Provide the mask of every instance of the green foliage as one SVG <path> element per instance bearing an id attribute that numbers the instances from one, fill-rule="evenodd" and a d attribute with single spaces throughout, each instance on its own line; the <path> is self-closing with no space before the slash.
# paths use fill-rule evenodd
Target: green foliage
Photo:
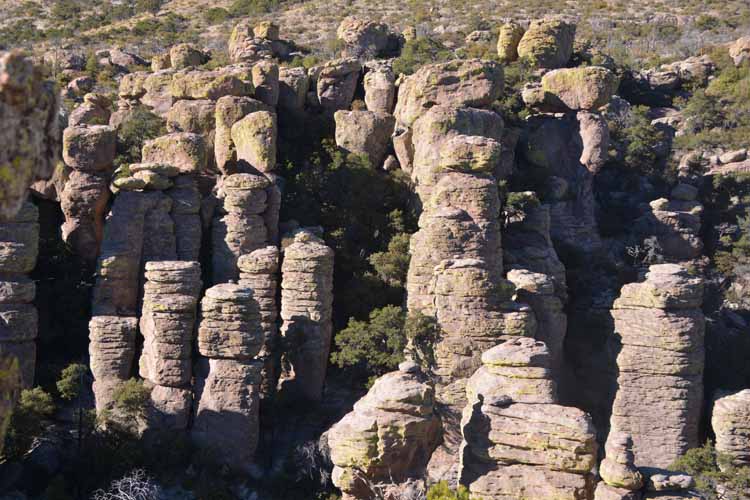
<path id="1" fill-rule="evenodd" d="M 444 47 L 439 41 L 429 37 L 420 37 L 408 41 L 404 46 L 400 56 L 393 61 L 393 70 L 395 74 L 403 73 L 409 75 L 413 73 L 423 65 L 431 63 L 447 61 L 453 57 L 453 52 Z"/>
<path id="2" fill-rule="evenodd" d="M 150 396 L 150 390 L 144 386 L 143 382 L 134 378 L 132 378 L 119 384 L 113 393 L 113 399 L 115 407 L 123 416 L 134 418 L 141 416 L 145 410 L 148 401 Z"/>
<path id="3" fill-rule="evenodd" d="M 280 1 L 278 0 L 234 0 L 229 9 L 229 13 L 234 17 L 248 16 L 257 15 L 270 12 L 278 8 Z"/>
<path id="4" fill-rule="evenodd" d="M 368 260 L 375 270 L 379 278 L 386 283 L 395 287 L 404 287 L 406 282 L 406 278 L 410 261 L 409 248 L 410 235 L 405 233 L 398 233 L 392 238 L 388 244 L 387 251 L 373 253 Z"/>
<path id="5" fill-rule="evenodd" d="M 681 101 L 682 107 L 682 111 L 688 125 L 693 132 L 698 132 L 704 130 L 723 126 L 725 122 L 725 118 L 721 104 L 716 96 L 701 89 L 697 89 L 688 100 Z"/>
<path id="6" fill-rule="evenodd" d="M 727 237 L 722 240 L 724 249 L 717 251 L 714 258 L 717 269 L 725 275 L 736 277 L 745 273 L 750 265 L 750 208 L 746 208 L 744 216 L 737 216 L 737 223 L 739 230 L 738 236 L 734 239 Z"/>
<path id="7" fill-rule="evenodd" d="M 657 176 L 662 173 L 657 161 L 657 155 L 656 150 L 659 143 L 665 140 L 664 134 L 652 124 L 648 116 L 648 106 L 636 106 L 631 109 L 629 116 L 623 123 L 616 124 L 610 123 L 610 129 L 614 140 L 624 146 L 624 162 L 627 167 L 644 175 Z"/>
<path id="8" fill-rule="evenodd" d="M 162 0 L 136 0 L 135 5 L 135 10 L 137 13 L 141 13 L 148 12 L 146 13 L 156 14 L 160 9 L 162 4 Z"/>
<path id="9" fill-rule="evenodd" d="M 519 216 L 525 213 L 529 210 L 539 206 L 540 202 L 535 192 L 529 191 L 525 191 L 521 192 L 510 192 L 505 199 L 503 210 L 506 218 L 511 219 L 514 217 Z"/>
<path id="10" fill-rule="evenodd" d="M 140 161 L 142 147 L 145 141 L 158 137 L 166 133 L 166 128 L 163 120 L 142 105 L 133 109 L 121 125 L 118 131 L 117 154 L 115 161 L 116 166 L 132 163 Z"/>
<path id="11" fill-rule="evenodd" d="M 7 433 L 4 453 L 6 458 L 13 460 L 18 460 L 28 451 L 34 439 L 42 434 L 44 430 L 44 421 L 52 416 L 55 411 L 55 406 L 52 396 L 39 387 L 23 390 L 11 417 L 10 425 Z"/>
<path id="12" fill-rule="evenodd" d="M 56 384 L 60 397 L 65 400 L 72 400 L 77 398 L 80 394 L 81 389 L 88 372 L 88 366 L 78 363 L 72 363 L 62 370 L 60 377 Z"/>
<path id="13" fill-rule="evenodd" d="M 212 7 L 205 11 L 203 15 L 205 21 L 210 25 L 220 24 L 230 18 L 230 13 L 226 9 L 219 7 Z"/>
<path id="14" fill-rule="evenodd" d="M 731 458 L 716 451 L 712 443 L 708 441 L 701 447 L 692 449 L 687 452 L 669 467 L 672 470 L 689 473 L 695 479 L 697 491 L 703 495 L 706 500 L 716 500 L 720 498 L 735 498 L 736 495 L 750 491 L 750 467 L 737 467 L 732 464 Z M 720 485 L 728 490 L 720 496 L 716 489 Z"/>
<path id="15" fill-rule="evenodd" d="M 406 337 L 404 329 L 405 314 L 401 307 L 390 305 L 371 311 L 368 321 L 360 321 L 350 317 L 348 326 L 337 333 L 335 339 L 338 350 L 331 355 L 331 361 L 340 367 L 355 367 L 372 379 L 395 369 L 403 359 L 403 352 L 406 345 Z"/>
<path id="16" fill-rule="evenodd" d="M 476 497 L 472 497 L 465 486 L 460 485 L 457 490 L 452 490 L 446 481 L 441 481 L 430 487 L 427 493 L 427 500 L 480 500 Z"/>
<path id="17" fill-rule="evenodd" d="M 85 71 L 92 77 L 96 77 L 100 69 L 98 60 L 94 52 L 90 52 L 87 56 L 85 66 Z"/>
<path id="18" fill-rule="evenodd" d="M 420 312 L 412 312 L 407 315 L 404 325 L 404 334 L 406 338 L 407 344 L 406 350 L 414 361 L 421 365 L 423 369 L 428 370 L 433 369 L 435 362 L 434 349 L 434 345 L 439 339 L 441 332 L 439 325 L 434 317 L 426 315 Z"/>

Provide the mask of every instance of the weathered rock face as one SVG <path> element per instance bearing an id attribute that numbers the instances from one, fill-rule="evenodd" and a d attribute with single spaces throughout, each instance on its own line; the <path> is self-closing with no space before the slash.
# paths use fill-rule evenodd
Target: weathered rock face
<path id="1" fill-rule="evenodd" d="M 200 134 L 205 136 L 209 135 L 214 128 L 216 102 L 209 100 L 180 100 L 175 102 L 166 115 L 166 124 L 168 132 L 172 133 L 181 132 Z"/>
<path id="2" fill-rule="evenodd" d="M 390 32 L 389 28 L 386 24 L 364 19 L 360 19 L 354 16 L 350 16 L 343 19 L 339 25 L 336 33 L 337 37 L 344 45 L 342 52 L 345 57 L 352 57 L 366 59 L 370 59 L 378 56 L 385 52 L 389 44 Z"/>
<path id="3" fill-rule="evenodd" d="M 192 354 L 196 315 L 196 307 L 201 289 L 200 266 L 199 262 L 179 261 L 151 261 L 145 263 L 145 279 L 142 311 L 139 324 L 144 343 L 139 365 L 141 377 L 154 385 L 151 397 L 155 412 L 163 413 L 151 422 L 171 424 L 187 423 L 190 405 L 174 404 L 183 400 L 184 396 L 174 397 L 184 392 L 189 393 L 192 374 Z M 159 387 L 175 388 L 183 391 L 166 390 Z"/>
<path id="4" fill-rule="evenodd" d="M 232 469 L 245 472 L 252 463 L 258 441 L 259 400 L 263 362 L 255 359 L 263 346 L 264 338 L 260 323 L 258 305 L 253 299 L 253 291 L 243 286 L 234 284 L 221 284 L 208 289 L 201 303 L 202 318 L 198 334 L 198 348 L 202 357 L 196 367 L 195 413 L 192 436 L 199 445 L 220 452 L 222 461 Z"/>
<path id="5" fill-rule="evenodd" d="M 544 19 L 542 20 L 533 20 L 518 44 L 517 51 L 519 57 L 529 59 L 534 66 L 551 69 L 563 67 L 569 60 L 572 54 L 576 29 L 575 25 L 559 19 Z"/>
<path id="6" fill-rule="evenodd" d="M 208 152 L 205 139 L 197 134 L 185 132 L 177 132 L 144 142 L 142 153 L 142 161 L 146 163 L 166 164 L 177 168 L 179 173 L 188 174 L 197 174 L 206 168 Z"/>
<path id="7" fill-rule="evenodd" d="M 554 374 L 558 373 L 563 360 L 563 346 L 567 328 L 567 317 L 563 309 L 563 302 L 555 293 L 555 279 L 551 276 L 522 269 L 514 269 L 507 272 L 507 279 L 516 287 L 516 297 L 518 301 L 530 305 L 534 313 L 537 325 L 535 338 L 545 343 L 550 353 L 550 366 Z"/>
<path id="8" fill-rule="evenodd" d="M 425 465 L 440 439 L 440 420 L 434 410 L 434 389 L 415 363 L 405 362 L 400 366 L 398 371 L 387 374 L 376 380 L 369 392 L 355 404 L 354 409 L 326 433 L 334 468 L 333 473 L 334 484 L 344 492 L 344 498 L 363 500 L 375 498 L 366 483 L 400 483 L 410 478 L 421 478 Z"/>
<path id="9" fill-rule="evenodd" d="M 310 86 L 310 81 L 305 68 L 294 68 L 282 67 L 279 71 L 279 92 L 278 105 L 280 109 L 291 111 L 303 111 L 308 90 Z"/>
<path id="10" fill-rule="evenodd" d="M 555 294 L 564 301 L 567 295 L 565 267 L 557 255 L 550 236 L 550 212 L 547 204 L 534 207 L 530 207 L 520 218 L 510 221 L 503 234 L 503 254 L 505 267 L 509 269 L 520 269 L 542 274 L 550 277 L 554 282 Z"/>
<path id="11" fill-rule="evenodd" d="M 268 111 L 257 111 L 247 115 L 233 124 L 231 128 L 231 139 L 236 149 L 237 159 L 245 162 L 258 171 L 266 173 L 271 172 L 276 168 L 277 125 L 276 114 Z"/>
<path id="12" fill-rule="evenodd" d="M 334 253 L 322 240 L 308 230 L 298 230 L 293 237 L 293 242 L 283 249 L 281 293 L 281 333 L 284 350 L 279 388 L 282 393 L 287 392 L 309 400 L 318 401 L 322 398 L 323 387 L 327 366 L 332 332 L 333 268 Z"/>
<path id="13" fill-rule="evenodd" d="M 135 344 L 138 322 L 137 317 L 119 316 L 93 316 L 89 323 L 89 344 L 90 368 L 94 378 L 93 388 L 97 413 L 112 408 L 113 394 L 119 384 L 130 378 L 135 350 Z"/>
<path id="14" fill-rule="evenodd" d="M 228 51 L 230 58 L 233 62 L 255 62 L 264 59 L 270 59 L 274 55 L 271 41 L 267 38 L 262 37 L 260 32 L 256 35 L 251 25 L 245 21 L 236 25 L 231 34 L 228 44 Z M 275 29 L 275 35 L 278 36 L 278 29 Z"/>
<path id="15" fill-rule="evenodd" d="M 69 175 L 62 191 L 59 196 L 62 210 L 65 216 L 65 221 L 62 226 L 62 237 L 75 251 L 79 255 L 85 259 L 93 261 L 98 255 L 103 236 L 105 212 L 110 195 L 108 176 L 77 170 L 73 170 Z"/>
<path id="16" fill-rule="evenodd" d="M 395 76 L 390 65 L 386 64 L 377 64 L 375 65 L 368 65 L 368 70 L 365 74 L 364 78 L 365 102 L 368 110 L 380 113 L 392 113 L 394 104 L 396 92 L 395 80 Z"/>
<path id="17" fill-rule="evenodd" d="M 280 257 L 278 248 L 274 246 L 267 246 L 241 256 L 237 264 L 240 272 L 238 284 L 253 290 L 253 302 L 257 304 L 257 309 L 260 315 L 260 326 L 263 337 L 263 345 L 257 357 L 263 364 L 263 368 L 261 376 L 261 397 L 267 398 L 273 394 L 278 376 L 279 353 L 278 322 L 279 308 L 276 299 L 279 283 L 279 277 Z"/>
<path id="18" fill-rule="evenodd" d="M 109 123 L 111 114 L 109 109 L 111 105 L 111 101 L 105 96 L 101 94 L 87 93 L 84 97 L 84 102 L 73 110 L 68 117 L 68 126 L 73 127 L 89 125 L 106 125 Z"/>
<path id="19" fill-rule="evenodd" d="M 551 378 L 549 352 L 543 342 L 524 337 L 508 341 L 485 352 L 482 357 L 483 366 L 469 379 L 466 387 L 468 402 L 461 421 L 463 440 L 461 447 L 461 467 L 460 482 L 468 487 L 472 494 L 484 499 L 592 499 L 594 490 L 594 478 L 592 471 L 596 464 L 597 446 L 593 425 L 589 416 L 579 409 L 557 405 L 555 383 Z"/>
<path id="20" fill-rule="evenodd" d="M 716 436 L 716 450 L 730 457 L 734 465 L 742 467 L 750 465 L 750 421 L 748 417 L 750 413 L 750 388 L 741 391 L 730 393 L 723 392 L 718 394 L 714 402 L 711 423 L 712 428 Z"/>
<path id="21" fill-rule="evenodd" d="M 346 152 L 367 156 L 370 164 L 373 168 L 379 168 L 382 164 L 389 147 L 390 139 L 396 121 L 392 115 L 367 111 L 349 111 L 339 110 L 334 115 L 336 126 L 336 144 Z"/>
<path id="22" fill-rule="evenodd" d="M 36 307 L 32 303 L 35 296 L 35 283 L 26 276 L 35 266 L 38 253 L 39 228 L 37 207 L 26 201 L 13 218 L 0 223 L 0 363 L 9 371 L 8 376 L 12 378 L 18 375 L 19 386 L 12 384 L 6 389 L 14 398 L 17 388 L 30 388 L 34 380 L 38 318 Z M 0 422 L 4 421 L 6 415 L 0 414 Z M 9 407 L 16 403 L 13 398 Z"/>
<path id="23" fill-rule="evenodd" d="M 595 201 L 593 191 L 593 177 L 598 169 L 598 160 L 588 166 L 580 162 L 582 158 L 600 158 L 591 152 L 584 155 L 585 147 L 581 129 L 576 116 L 568 114 L 562 117 L 554 117 L 550 115 L 535 115 L 529 118 L 529 133 L 524 146 L 525 159 L 534 166 L 545 169 L 553 174 L 547 180 L 548 202 L 551 224 L 551 236 L 556 245 L 562 245 L 581 254 L 589 254 L 602 246 L 595 217 Z M 588 133 L 586 139 L 594 142 L 598 136 Z M 594 151 L 595 145 L 591 144 L 589 150 Z M 603 141 L 597 141 L 600 148 Z"/>
<path id="24" fill-rule="evenodd" d="M 216 211 L 212 226 L 212 270 L 214 283 L 224 283 L 239 278 L 237 263 L 240 256 L 264 247 L 271 241 L 269 218 L 273 218 L 272 211 L 278 213 L 278 206 L 269 202 L 275 195 L 275 187 L 264 175 L 244 173 L 225 176 L 219 194 L 223 201 L 222 207 Z"/>
<path id="25" fill-rule="evenodd" d="M 325 110 L 332 112 L 342 109 L 346 109 L 351 105 L 362 68 L 360 62 L 355 58 L 344 58 L 330 61 L 324 64 L 320 69 L 316 83 L 317 99 L 320 106 Z"/>
<path id="26" fill-rule="evenodd" d="M 410 126 L 431 107 L 437 105 L 449 105 L 457 107 L 473 107 L 480 108 L 488 106 L 503 94 L 503 68 L 497 63 L 472 59 L 423 66 L 415 73 L 407 78 L 399 87 L 397 104 L 394 114 L 399 124 L 405 126 Z"/>
<path id="27" fill-rule="evenodd" d="M 497 45 L 497 53 L 501 61 L 507 63 L 516 61 L 518 58 L 518 46 L 525 32 L 523 28 L 518 23 L 510 22 L 501 26 L 499 33 Z"/>
<path id="28" fill-rule="evenodd" d="M 19 211 L 26 197 L 28 188 L 36 178 L 49 178 L 56 164 L 59 153 L 59 144 L 57 139 L 58 123 L 58 93 L 52 84 L 43 80 L 40 68 L 35 66 L 19 52 L 0 52 L 0 121 L 3 125 L 0 135 L 0 177 L 4 180 L 0 185 L 0 219 L 10 219 Z"/>
<path id="29" fill-rule="evenodd" d="M 686 269 L 674 264 L 652 265 L 643 282 L 627 284 L 622 289 L 612 311 L 615 323 L 615 332 L 620 336 L 622 347 L 617 359 L 618 375 L 618 389 L 612 410 L 611 432 L 632 436 L 636 467 L 666 468 L 689 449 L 698 445 L 698 429 L 703 399 L 704 338 L 705 320 L 700 308 L 703 294 L 703 280 L 690 275 Z"/>
<path id="30" fill-rule="evenodd" d="M 170 95 L 175 99 L 208 99 L 215 100 L 227 95 L 238 96 L 248 96 L 253 94 L 253 88 L 252 81 L 245 80 L 229 71 L 221 70 L 210 71 L 184 70 L 173 74 L 169 86 Z"/>
<path id="31" fill-rule="evenodd" d="M 634 461 L 634 455 L 632 449 L 632 442 L 631 437 L 613 432 L 608 435 L 606 446 L 606 457 L 600 464 L 600 476 L 607 486 L 614 488 L 632 491 L 639 490 L 644 484 L 644 479 L 642 475 L 635 466 Z"/>
<path id="32" fill-rule="evenodd" d="M 252 66 L 252 79 L 255 90 L 255 97 L 260 101 L 272 107 L 277 105 L 279 97 L 279 68 L 277 64 L 265 61 L 262 61 Z"/>

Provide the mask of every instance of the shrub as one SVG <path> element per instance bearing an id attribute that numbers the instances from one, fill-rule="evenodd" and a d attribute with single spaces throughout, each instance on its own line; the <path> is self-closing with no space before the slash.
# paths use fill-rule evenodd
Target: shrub
<path id="1" fill-rule="evenodd" d="M 156 14 L 160 9 L 162 4 L 162 0 L 136 0 L 135 5 L 135 9 L 136 13 L 140 13 L 147 12 L 152 14 Z"/>
<path id="2" fill-rule="evenodd" d="M 434 345 L 439 339 L 441 331 L 436 319 L 432 316 L 428 316 L 420 312 L 412 312 L 407 315 L 404 325 L 404 333 L 407 343 L 406 352 L 427 371 L 435 365 Z"/>
<path id="3" fill-rule="evenodd" d="M 731 458 L 718 452 L 709 440 L 701 447 L 689 450 L 669 467 L 672 470 L 685 472 L 693 476 L 696 483 L 696 489 L 708 500 L 717 500 L 721 498 L 739 498 L 739 495 L 750 491 L 750 467 L 737 467 L 732 464 Z M 720 494 L 717 490 L 724 488 L 728 489 Z"/>
<path id="4" fill-rule="evenodd" d="M 6 436 L 5 457 L 15 460 L 20 459 L 28 450 L 35 438 L 43 434 L 44 428 L 44 421 L 53 415 L 55 408 L 53 397 L 39 387 L 22 391 L 17 405 L 12 414 L 9 428 Z"/>
<path id="5" fill-rule="evenodd" d="M 423 65 L 431 63 L 446 61 L 452 58 L 452 51 L 448 50 L 438 41 L 429 37 L 419 37 L 405 43 L 400 56 L 393 63 L 393 70 L 395 74 L 403 73 L 409 75 L 413 73 Z"/>
<path id="6" fill-rule="evenodd" d="M 624 150 L 624 162 L 626 166 L 644 175 L 657 176 L 662 173 L 658 163 L 657 151 L 659 144 L 665 140 L 663 132 L 653 125 L 648 116 L 648 106 L 634 106 L 623 122 L 618 124 L 610 123 L 610 128 L 614 142 L 621 144 Z"/>
<path id="7" fill-rule="evenodd" d="M 144 386 L 142 381 L 132 378 L 119 384 L 113 393 L 113 398 L 116 410 L 122 413 L 122 416 L 136 418 L 142 416 L 144 412 L 150 396 L 150 390 Z"/>
<path id="8" fill-rule="evenodd" d="M 279 0 L 234 0 L 229 9 L 229 13 L 234 17 L 248 16 L 261 14 L 270 12 L 279 7 Z"/>
<path id="9" fill-rule="evenodd" d="M 403 352 L 406 345 L 406 337 L 404 329 L 405 315 L 401 307 L 389 305 L 371 312 L 368 321 L 361 321 L 351 318 L 347 326 L 336 334 L 335 341 L 339 350 L 331 355 L 331 361 L 340 367 L 355 367 L 366 374 L 371 380 L 390 371 L 394 370 L 403 359 Z"/>
<path id="10" fill-rule="evenodd" d="M 406 282 L 406 278 L 410 261 L 409 248 L 410 235 L 405 233 L 398 233 L 389 241 L 387 251 L 373 253 L 368 260 L 375 270 L 379 278 L 389 285 L 396 287 L 404 287 Z"/>
<path id="11" fill-rule="evenodd" d="M 158 137 L 166 133 L 166 128 L 162 119 L 157 115 L 142 106 L 133 109 L 122 124 L 118 130 L 117 155 L 115 162 L 116 166 L 140 161 L 142 147 L 145 141 Z"/>
<path id="12" fill-rule="evenodd" d="M 213 7 L 205 11 L 203 15 L 205 21 L 210 25 L 220 24 L 230 18 L 230 12 L 223 8 L 219 7 Z"/>
<path id="13" fill-rule="evenodd" d="M 457 490 L 452 490 L 446 481 L 441 481 L 430 487 L 427 493 L 427 500 L 479 500 L 475 497 L 471 497 L 467 488 L 463 486 L 459 486 Z"/>
<path id="14" fill-rule="evenodd" d="M 88 366 L 78 363 L 72 363 L 62 370 L 60 377 L 56 384 L 60 397 L 65 400 L 72 400 L 78 397 L 82 388 L 84 379 L 88 373 Z"/>

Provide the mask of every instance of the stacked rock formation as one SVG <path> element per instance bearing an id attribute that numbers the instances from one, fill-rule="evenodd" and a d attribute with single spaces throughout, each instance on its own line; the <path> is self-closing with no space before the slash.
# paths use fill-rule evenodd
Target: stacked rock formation
<path id="1" fill-rule="evenodd" d="M 504 336 L 533 334 L 536 325 L 530 307 L 510 301 L 515 290 L 511 282 L 504 280 L 499 220 L 500 204 L 497 187 L 498 181 L 510 173 L 503 169 L 501 140 L 503 125 L 501 117 L 493 112 L 476 108 L 490 105 L 502 92 L 502 69 L 494 63 L 471 60 L 425 66 L 401 84 L 395 114 L 399 127 L 393 143 L 401 165 L 410 174 L 422 207 L 418 231 L 410 240 L 410 262 L 407 285 L 407 305 L 409 310 L 435 317 L 442 331 L 441 337 L 434 347 L 437 400 L 443 405 L 444 443 L 433 455 L 429 470 L 431 479 L 454 479 L 455 455 L 460 442 L 459 415 L 465 405 L 465 381 L 480 365 L 481 353 L 503 341 Z"/>
<path id="2" fill-rule="evenodd" d="M 599 471 L 602 481 L 598 483 L 595 494 L 595 500 L 637 500 L 641 497 L 639 491 L 644 486 L 644 479 L 642 475 L 634 465 L 634 455 L 632 449 L 632 441 L 629 436 L 616 433 L 610 433 L 605 447 L 606 457 L 600 464 Z"/>
<path id="3" fill-rule="evenodd" d="M 151 390 L 151 404 L 149 408 L 147 425 L 151 429 L 185 429 L 188 423 L 192 399 L 191 385 L 192 373 L 192 355 L 196 316 L 196 307 L 201 289 L 200 263 L 192 261 L 151 261 L 145 263 L 145 279 L 142 311 L 138 328 L 144 339 L 143 349 L 140 359 L 140 376 L 149 383 Z"/>
<path id="4" fill-rule="evenodd" d="M 63 158 L 67 166 L 72 169 L 60 195 L 61 207 L 65 216 L 65 221 L 62 227 L 63 240 L 70 244 L 76 253 L 86 259 L 93 260 L 98 256 L 103 236 L 103 229 L 106 206 L 110 196 L 109 185 L 115 155 L 116 133 L 114 128 L 104 125 L 67 127 L 63 134 Z"/>
<path id="5" fill-rule="evenodd" d="M 716 436 L 716 450 L 731 458 L 733 465 L 741 467 L 750 466 L 750 420 L 748 416 L 750 412 L 750 388 L 732 393 L 722 392 L 718 394 L 714 402 L 711 423 L 712 428 Z"/>
<path id="6" fill-rule="evenodd" d="M 482 354 L 483 365 L 469 380 L 466 386 L 468 401 L 461 421 L 462 433 L 460 481 L 478 498 L 490 500 L 505 500 L 525 498 L 539 500 L 568 499 L 573 500 L 593 498 L 594 478 L 592 471 L 596 464 L 597 446 L 593 425 L 589 416 L 577 408 L 562 406 L 557 403 L 556 386 L 551 377 L 549 352 L 543 342 L 527 338 L 518 338 L 499 345 Z"/>
<path id="7" fill-rule="evenodd" d="M 333 269 L 334 251 L 309 230 L 298 230 L 293 236 L 293 241 L 283 249 L 281 293 L 281 317 L 283 322 L 281 328 L 284 355 L 279 385 L 280 392 L 287 392 L 311 401 L 319 401 L 322 397 L 332 333 Z"/>
<path id="8" fill-rule="evenodd" d="M 224 96 L 216 101 L 215 112 L 215 160 L 217 168 L 224 174 L 230 174 L 247 171 L 248 165 L 243 165 L 238 162 L 236 146 L 232 138 L 232 126 L 245 117 L 260 111 L 273 111 L 270 107 L 259 101 L 248 97 Z"/>
<path id="9" fill-rule="evenodd" d="M 703 295 L 703 282 L 701 278 L 691 276 L 685 268 L 674 264 L 651 265 L 644 282 L 627 284 L 622 288 L 620 296 L 614 303 L 612 313 L 615 323 L 615 332 L 620 338 L 622 346 L 617 358 L 618 388 L 612 410 L 610 434 L 632 436 L 636 467 L 641 468 L 666 468 L 689 449 L 699 445 L 699 425 L 703 400 L 704 341 L 705 320 L 700 308 Z"/>
<path id="10" fill-rule="evenodd" d="M 386 62 L 379 62 L 374 62 L 368 63 L 366 67 L 367 71 L 364 77 L 363 82 L 365 94 L 365 102 L 368 111 L 384 113 L 392 113 L 395 100 L 396 91 L 395 80 L 395 75 L 391 65 Z"/>
<path id="11" fill-rule="evenodd" d="M 530 60 L 534 66 L 551 69 L 565 66 L 573 53 L 573 47 L 576 30 L 576 26 L 564 20 L 551 18 L 532 21 L 528 29 L 520 39 L 516 47 L 518 56 Z"/>
<path id="12" fill-rule="evenodd" d="M 34 380 L 38 318 L 36 307 L 32 304 L 36 290 L 35 283 L 26 276 L 35 268 L 38 253 L 39 239 L 38 208 L 29 202 L 25 202 L 13 218 L 0 223 L 0 361 L 7 370 L 18 370 L 21 388 L 30 388 Z M 13 379 L 13 373 L 7 374 Z"/>
<path id="13" fill-rule="evenodd" d="M 68 118 L 68 126 L 71 127 L 91 125 L 106 125 L 109 123 L 111 116 L 110 108 L 112 104 L 108 97 L 102 94 L 92 93 L 86 93 L 83 98 L 83 103 L 73 110 Z"/>
<path id="14" fill-rule="evenodd" d="M 278 375 L 278 322 L 279 310 L 276 298 L 279 282 L 279 270 L 280 260 L 279 249 L 274 246 L 267 246 L 240 257 L 237 264 L 240 271 L 238 284 L 253 291 L 253 302 L 257 304 L 257 308 L 260 315 L 260 326 L 263 338 L 263 345 L 257 357 L 263 364 L 261 391 L 261 396 L 267 398 L 271 396 L 275 389 Z"/>
<path id="15" fill-rule="evenodd" d="M 271 240 L 271 228 L 277 227 L 278 209 L 272 202 L 275 196 L 275 186 L 264 176 L 260 174 L 241 173 L 224 176 L 220 196 L 223 196 L 223 205 L 215 213 L 212 228 L 212 274 L 214 283 L 224 283 L 239 278 L 238 259 L 243 255 L 265 247 Z"/>
<path id="16" fill-rule="evenodd" d="M 10 219 L 19 211 L 27 195 L 28 187 L 38 178 L 46 179 L 50 177 L 59 157 L 58 126 L 58 93 L 51 82 L 45 81 L 42 76 L 42 68 L 36 66 L 20 52 L 0 52 L 0 119 L 3 125 L 0 135 L 0 177 L 3 181 L 0 185 L 0 219 Z"/>
<path id="17" fill-rule="evenodd" d="M 348 109 L 353 100 L 362 67 L 361 63 L 355 58 L 344 58 L 330 61 L 320 66 L 316 80 L 317 101 L 321 108 L 329 112 L 333 112 L 344 109 Z"/>
<path id="18" fill-rule="evenodd" d="M 89 323 L 89 340 L 90 368 L 94 378 L 93 388 L 97 413 L 112 409 L 113 401 L 112 397 L 118 385 L 131 377 L 138 323 L 137 317 L 100 315 L 92 317 Z"/>
<path id="19" fill-rule="evenodd" d="M 220 453 L 223 462 L 232 469 L 245 472 L 252 463 L 258 439 L 261 374 L 263 369 L 263 362 L 256 359 L 263 346 L 264 338 L 260 323 L 260 314 L 251 289 L 235 284 L 220 284 L 208 289 L 201 302 L 202 318 L 198 332 L 198 350 L 202 357 L 196 365 L 195 400 L 195 415 L 191 432 L 193 438 L 200 446 L 213 449 Z"/>
<path id="20" fill-rule="evenodd" d="M 369 111 L 351 111 L 339 110 L 334 115 L 336 126 L 335 139 L 338 146 L 348 153 L 352 153 L 366 156 L 372 168 L 378 168 L 382 165 L 389 147 L 390 139 L 394 129 L 395 119 L 391 114 Z"/>
<path id="21" fill-rule="evenodd" d="M 401 364 L 398 371 L 387 374 L 377 379 L 366 395 L 355 404 L 353 410 L 331 428 L 326 434 L 333 464 L 333 482 L 342 491 L 344 500 L 368 500 L 376 498 L 370 488 L 370 484 L 387 483 L 401 483 L 410 478 L 421 478 L 427 461 L 440 440 L 440 421 L 434 409 L 434 389 L 427 378 L 415 363 L 406 361 Z"/>

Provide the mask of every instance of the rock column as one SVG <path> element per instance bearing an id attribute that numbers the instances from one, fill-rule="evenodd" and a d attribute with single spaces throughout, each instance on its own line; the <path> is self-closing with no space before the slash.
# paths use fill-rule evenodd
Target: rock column
<path id="1" fill-rule="evenodd" d="M 38 254 L 39 226 L 38 222 L 38 208 L 27 201 L 12 219 L 0 223 L 0 360 L 9 370 L 12 364 L 19 371 L 21 388 L 30 388 L 34 380 L 36 353 L 36 341 L 38 326 L 38 316 L 36 308 L 32 303 L 35 296 L 35 283 L 26 276 L 35 267 Z"/>
<path id="2" fill-rule="evenodd" d="M 263 363 L 261 391 L 262 397 L 267 398 L 273 394 L 278 376 L 278 322 L 279 311 L 277 300 L 277 294 L 279 282 L 279 249 L 274 246 L 268 246 L 240 257 L 238 261 L 240 272 L 239 285 L 249 288 L 253 291 L 253 300 L 257 305 L 260 316 L 260 325 L 263 337 L 263 345 L 258 357 Z"/>
<path id="3" fill-rule="evenodd" d="M 135 351 L 135 343 L 137 332 L 138 321 L 136 317 L 117 316 L 107 316 L 101 315 L 92 317 L 89 323 L 89 341 L 90 366 L 94 379 L 93 388 L 97 413 L 107 410 L 112 408 L 113 401 L 112 397 L 118 385 L 130 378 Z"/>
<path id="4" fill-rule="evenodd" d="M 258 440 L 261 377 L 263 362 L 257 359 L 263 345 L 264 340 L 257 303 L 253 302 L 253 290 L 236 284 L 221 284 L 208 289 L 201 303 L 202 318 L 198 334 L 198 347 L 201 357 L 196 365 L 195 416 L 192 431 L 193 439 L 202 447 L 215 449 L 230 468 L 243 472 L 252 464 Z"/>
<path id="5" fill-rule="evenodd" d="M 144 341 L 143 349 L 140 359 L 140 376 L 147 381 L 151 389 L 151 404 L 148 414 L 148 428 L 153 429 L 183 429 L 187 427 L 192 399 L 191 391 L 193 342 L 195 331 L 196 307 L 201 289 L 200 266 L 198 262 L 184 261 L 151 261 L 146 263 L 143 305 L 139 325 Z"/>
<path id="6" fill-rule="evenodd" d="M 736 392 L 720 392 L 714 402 L 711 425 L 716 437 L 716 450 L 731 458 L 733 465 L 740 467 L 750 467 L 750 388 Z"/>
<path id="7" fill-rule="evenodd" d="M 526 498 L 538 500 L 593 499 L 594 479 L 592 471 L 596 464 L 597 444 L 591 418 L 580 409 L 557 405 L 556 386 L 551 377 L 549 352 L 543 342 L 527 338 L 517 338 L 492 348 L 482 355 L 483 365 L 467 382 L 468 404 L 463 413 L 460 482 L 468 487 L 473 496 L 488 500 L 500 500 Z"/>
<path id="8" fill-rule="evenodd" d="M 293 242 L 284 249 L 282 266 L 281 317 L 283 321 L 281 328 L 284 356 L 279 387 L 282 392 L 288 391 L 309 400 L 319 401 L 322 397 L 332 333 L 333 269 L 334 253 L 322 240 L 307 230 L 300 230 L 294 235 Z"/>
<path id="9" fill-rule="evenodd" d="M 699 425 L 703 400 L 704 341 L 705 320 L 700 308 L 703 294 L 703 279 L 693 276 L 683 267 L 673 264 L 651 265 L 644 282 L 627 284 L 622 288 L 620 296 L 614 303 L 612 313 L 615 323 L 615 332 L 620 337 L 622 346 L 617 358 L 618 376 L 617 380 L 618 388 L 612 410 L 610 433 L 630 435 L 632 439 L 636 466 L 640 468 L 666 468 L 689 449 L 699 445 Z"/>

